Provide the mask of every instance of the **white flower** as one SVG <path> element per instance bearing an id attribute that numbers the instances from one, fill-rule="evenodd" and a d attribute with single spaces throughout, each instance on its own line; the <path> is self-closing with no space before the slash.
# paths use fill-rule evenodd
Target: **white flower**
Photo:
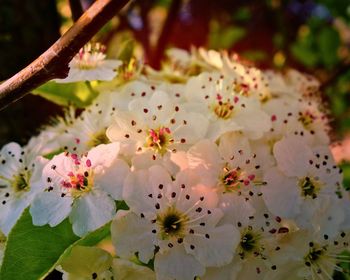
<path id="1" fill-rule="evenodd" d="M 73 230 L 77 235 L 82 236 L 88 232 L 96 229 L 112 219 L 115 212 L 115 200 L 121 199 L 123 181 L 129 170 L 128 165 L 123 161 L 117 158 L 119 150 L 119 146 L 116 142 L 106 145 L 100 145 L 88 152 L 88 154 L 80 157 L 76 154 L 63 153 L 54 157 L 45 167 L 43 171 L 43 177 L 46 187 L 46 191 L 39 194 L 33 202 L 30 209 L 33 219 L 34 225 L 41 225 L 48 224 L 53 227 L 60 223 L 68 216 L 73 226 Z"/>
<path id="2" fill-rule="evenodd" d="M 254 67 L 250 65 L 246 65 L 242 62 L 237 54 L 236 54 L 231 57 L 224 53 L 222 55 L 222 60 L 223 68 L 222 72 L 226 75 L 233 78 L 236 89 L 236 91 L 240 91 L 247 96 L 253 96 L 262 102 L 269 100 L 273 96 L 267 79 L 265 73 Z"/>
<path id="3" fill-rule="evenodd" d="M 290 136 L 276 143 L 273 150 L 277 163 L 277 167 L 271 169 L 266 173 L 265 178 L 267 185 L 262 187 L 263 197 L 269 210 L 276 215 L 282 217 L 295 219 L 299 226 L 303 228 L 314 226 L 316 230 L 323 224 L 322 219 L 326 219 L 324 224 L 333 225 L 327 229 L 335 232 L 344 219 L 343 209 L 331 206 L 341 197 L 337 193 L 341 191 L 341 176 L 339 170 L 331 158 L 328 148 L 324 149 L 319 149 L 314 152 L 298 137 L 294 137 Z"/>
<path id="4" fill-rule="evenodd" d="M 208 131 L 208 135 L 211 139 L 216 140 L 221 135 L 226 132 L 235 131 L 241 131 L 249 138 L 256 139 L 261 137 L 263 133 L 269 130 L 271 125 L 269 116 L 261 110 L 260 102 L 253 97 L 246 97 L 241 89 L 237 89 L 232 79 L 219 73 L 203 73 L 196 77 L 191 78 L 186 85 L 185 90 L 186 97 L 188 98 L 189 102 L 186 106 L 187 109 L 201 114 L 208 117 L 210 124 Z"/>
<path id="5" fill-rule="evenodd" d="M 191 63 L 192 58 L 191 57 L 190 53 L 185 50 L 177 48 L 171 48 L 166 51 L 166 54 L 173 63 L 185 68 L 189 66 Z"/>
<path id="6" fill-rule="evenodd" d="M 200 62 L 202 63 L 196 62 L 199 64 L 204 68 L 209 68 L 219 69 L 223 68 L 223 66 L 222 55 L 218 52 L 214 50 L 206 50 L 203 48 L 199 48 L 197 53 L 195 53 L 200 60 L 204 60 Z M 207 65 L 203 64 L 206 63 Z"/>
<path id="7" fill-rule="evenodd" d="M 129 153 L 132 154 L 136 151 L 141 152 L 144 150 L 152 150 L 155 157 L 165 155 L 169 152 L 175 152 L 184 148 L 198 140 L 204 136 L 208 125 L 206 118 L 197 113 L 187 112 L 182 108 L 181 104 L 175 104 L 165 92 L 156 90 L 149 98 L 146 94 L 142 97 L 137 97 L 129 103 L 128 111 L 120 111 L 115 113 L 115 123 L 107 129 L 107 137 L 112 141 L 118 141 L 124 146 L 128 147 Z"/>
<path id="8" fill-rule="evenodd" d="M 253 195 L 258 190 L 253 186 L 259 186 L 264 184 L 260 170 L 260 165 L 257 164 L 255 155 L 251 153 L 247 139 L 237 134 L 232 133 L 226 135 L 220 139 L 219 147 L 213 142 L 209 140 L 204 140 L 200 141 L 190 148 L 187 153 L 190 168 L 192 168 L 201 179 L 203 183 L 208 185 L 216 189 L 222 193 L 234 193 L 242 195 L 246 198 Z"/>
<path id="9" fill-rule="evenodd" d="M 3 147 L 0 152 L 0 229 L 7 235 L 20 216 L 24 209 L 30 204 L 37 193 L 43 190 L 43 187 L 41 183 L 41 173 L 46 161 L 45 159 L 29 152 L 25 149 L 23 149 L 16 143 L 11 142 Z"/>
<path id="10" fill-rule="evenodd" d="M 269 89 L 272 95 L 279 97 L 288 96 L 298 98 L 303 98 L 304 100 L 317 99 L 320 101 L 318 96 L 319 82 L 313 77 L 309 75 L 303 74 L 295 70 L 290 69 L 283 75 L 277 72 L 269 71 L 265 71 L 263 74 L 268 84 Z"/>
<path id="11" fill-rule="evenodd" d="M 67 77 L 63 79 L 56 79 L 55 81 L 58 83 L 66 83 L 82 81 L 96 81 L 94 80 L 108 81 L 112 80 L 118 73 L 114 70 L 123 64 L 118 60 L 114 60 L 104 59 L 107 57 L 104 53 L 105 49 L 102 45 L 98 43 L 94 45 L 89 43 L 80 49 L 79 53 L 73 58 L 69 65 L 70 69 Z"/>
<path id="12" fill-rule="evenodd" d="M 70 140 L 64 148 L 70 152 L 79 153 L 83 153 L 101 144 L 106 144 L 110 143 L 109 139 L 107 138 L 106 133 L 107 128 L 111 125 L 113 119 L 113 115 L 116 109 L 113 105 L 112 100 L 112 95 L 108 93 L 106 94 L 102 94 L 104 98 L 99 98 L 80 115 L 72 125 L 65 130 L 65 134 L 66 138 Z"/>
<path id="13" fill-rule="evenodd" d="M 241 279 L 264 279 L 265 275 L 271 272 L 271 275 L 279 270 L 279 266 L 281 262 L 276 259 L 280 257 L 279 252 L 286 246 L 278 242 L 281 238 L 285 238 L 286 235 L 295 230 L 294 225 L 288 221 L 285 221 L 269 212 L 260 197 L 253 199 L 253 204 L 256 209 L 253 213 L 251 210 L 246 211 L 246 209 L 241 203 L 237 205 L 235 200 L 226 204 L 222 204 L 221 208 L 226 212 L 224 219 L 219 223 L 232 221 L 237 226 L 240 232 L 240 240 L 236 250 L 235 256 L 231 263 L 223 267 L 217 268 L 209 268 L 203 278 L 205 280 L 213 280 L 218 279 L 222 280 Z"/>
<path id="14" fill-rule="evenodd" d="M 335 270 L 342 272 L 342 268 L 337 264 L 340 262 L 349 262 L 350 260 L 348 256 L 343 256 L 339 255 L 350 246 L 345 238 L 349 235 L 344 232 L 339 232 L 333 239 L 326 235 L 322 236 L 317 233 L 304 230 L 301 230 L 287 235 L 279 241 L 285 246 L 279 251 L 280 258 L 275 258 L 281 261 L 276 272 L 267 274 L 265 279 L 277 280 L 282 279 L 292 280 L 297 279 L 305 279 L 309 280 L 316 279 L 333 279 L 332 275 Z"/>
<path id="15" fill-rule="evenodd" d="M 112 240 L 119 254 L 123 257 L 129 257 L 138 252 L 138 256 L 141 261 L 146 263 L 153 257 L 155 248 L 158 248 L 156 253 L 154 262 L 157 279 L 176 279 L 191 280 L 196 276 L 203 276 L 206 266 L 223 266 L 232 260 L 234 250 L 238 242 L 237 230 L 231 225 L 226 224 L 221 226 L 217 226 L 223 212 L 217 208 L 217 197 L 211 189 L 204 186 L 188 170 L 178 173 L 174 182 L 173 182 L 165 169 L 159 166 L 153 166 L 147 170 L 141 170 L 131 173 L 126 179 L 124 189 L 124 198 L 131 211 L 119 211 L 112 225 Z"/>
<path id="16" fill-rule="evenodd" d="M 72 248 L 69 254 L 64 257 L 60 264 L 64 274 L 63 276 L 63 280 L 108 280 L 113 279 L 113 274 L 111 270 L 112 264 L 112 256 L 107 252 L 99 248 L 95 247 L 88 247 L 77 245 Z"/>
<path id="17" fill-rule="evenodd" d="M 42 131 L 36 136 L 32 137 L 26 146 L 26 148 L 30 153 L 38 155 L 45 156 L 62 151 L 65 146 L 73 140 L 66 134 L 67 129 L 74 124 L 76 117 L 76 113 L 74 107 L 70 107 L 64 110 L 64 116 L 56 116 L 49 120 L 49 125 L 42 127 Z"/>

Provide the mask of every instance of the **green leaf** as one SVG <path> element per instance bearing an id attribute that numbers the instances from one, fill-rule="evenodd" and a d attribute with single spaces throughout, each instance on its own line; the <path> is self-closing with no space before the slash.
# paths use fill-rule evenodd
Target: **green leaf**
<path id="1" fill-rule="evenodd" d="M 117 202 L 116 200 L 116 205 L 117 211 L 122 210 L 129 210 L 129 208 L 125 201 L 123 200 L 118 200 Z"/>
<path id="2" fill-rule="evenodd" d="M 234 20 L 245 22 L 251 19 L 252 15 L 250 8 L 246 6 L 244 6 L 239 8 L 238 9 L 238 10 L 234 12 L 233 17 Z"/>
<path id="3" fill-rule="evenodd" d="M 294 57 L 306 66 L 311 67 L 315 66 L 318 63 L 319 59 L 318 53 L 316 52 L 312 46 L 312 39 L 308 37 L 298 41 L 291 46 L 291 52 Z"/>
<path id="4" fill-rule="evenodd" d="M 98 94 L 91 86 L 90 82 L 64 83 L 57 83 L 53 81 L 50 81 L 32 91 L 33 94 L 41 96 L 59 105 L 67 106 L 69 105 L 73 105 L 79 108 L 83 108 L 91 104 L 91 103 Z"/>
<path id="5" fill-rule="evenodd" d="M 213 21 L 210 26 L 211 32 L 210 30 L 209 37 L 209 48 L 216 49 L 224 49 L 232 47 L 235 43 L 242 39 L 246 34 L 246 30 L 243 28 L 235 26 L 231 26 L 226 28 L 224 28 L 217 22 Z"/>
<path id="6" fill-rule="evenodd" d="M 109 234 L 110 223 L 91 233 L 82 238 L 80 238 L 73 233 L 71 225 L 67 219 L 57 226 L 53 228 L 47 225 L 39 227 L 33 225 L 31 216 L 27 208 L 10 233 L 8 237 L 7 243 L 4 255 L 3 263 L 0 272 L 0 279 L 13 280 L 35 280 L 42 279 L 57 266 L 59 262 L 75 245 L 90 246 L 95 245 Z"/>
<path id="7" fill-rule="evenodd" d="M 50 153 L 43 155 L 44 158 L 51 160 L 54 156 L 59 154 L 65 151 L 64 149 L 61 149 L 54 151 Z"/>
<path id="8" fill-rule="evenodd" d="M 329 68 L 334 66 L 339 62 L 339 58 L 337 54 L 338 49 L 340 44 L 340 41 L 338 33 L 333 29 L 329 27 L 327 27 L 322 29 L 319 33 L 317 37 L 317 43 L 319 47 L 321 62 L 322 60 L 323 64 Z"/>
<path id="9" fill-rule="evenodd" d="M 342 169 L 343 173 L 343 185 L 346 190 L 350 190 L 350 162 L 345 162 L 341 164 L 340 167 Z"/>

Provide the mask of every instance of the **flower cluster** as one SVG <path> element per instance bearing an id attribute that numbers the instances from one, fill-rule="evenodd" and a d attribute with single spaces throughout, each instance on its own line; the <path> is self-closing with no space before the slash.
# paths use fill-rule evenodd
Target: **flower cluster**
<path id="1" fill-rule="evenodd" d="M 220 279 L 330 279 L 334 270 L 342 271 L 338 263 L 349 260 L 341 254 L 348 246 L 350 231 L 350 197 L 343 187 L 341 170 L 336 166 L 329 149 L 329 126 L 327 112 L 320 99 L 317 80 L 293 70 L 283 74 L 270 71 L 261 71 L 236 56 L 200 49 L 190 53 L 180 50 L 172 50 L 168 61 L 159 72 L 146 67 L 119 86 L 104 87 L 93 103 L 77 116 L 71 113 L 59 120 L 57 125 L 46 128 L 23 148 L 13 142 L 4 146 L 0 153 L 0 228 L 6 236 L 24 209 L 29 205 L 34 225 L 41 226 L 47 224 L 53 227 L 68 218 L 76 235 L 83 236 L 111 221 L 111 239 L 115 249 L 111 255 L 100 248 L 76 246 L 58 267 L 68 279 L 117 279 L 201 280 Z M 101 56 L 87 57 L 85 48 L 73 62 L 85 70 L 98 65 Z M 118 210 L 121 201 L 127 206 Z M 94 80 L 102 80 L 98 74 Z"/>

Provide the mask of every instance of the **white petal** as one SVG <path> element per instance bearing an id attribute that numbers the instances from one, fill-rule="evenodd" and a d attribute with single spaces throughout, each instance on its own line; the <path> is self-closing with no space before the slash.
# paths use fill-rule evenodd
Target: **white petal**
<path id="1" fill-rule="evenodd" d="M 47 177 L 50 177 L 53 186 L 61 186 L 61 183 L 63 179 L 64 178 L 75 168 L 74 163 L 71 157 L 67 156 L 63 153 L 60 154 L 55 156 L 54 156 L 52 160 L 47 163 L 43 170 L 43 180 L 46 182 Z"/>
<path id="2" fill-rule="evenodd" d="M 61 197 L 60 193 L 50 192 L 44 192 L 39 194 L 38 194 L 32 203 L 30 210 L 31 216 L 32 214 L 33 224 L 37 226 L 41 226 L 47 224 L 49 224 L 52 228 L 60 223 L 68 216 L 71 211 L 72 198 L 67 196 Z"/>
<path id="3" fill-rule="evenodd" d="M 204 233 L 203 232 L 203 236 L 199 236 L 189 235 L 185 237 L 184 242 L 187 253 L 192 254 L 205 266 L 222 266 L 227 264 L 231 262 L 235 250 L 239 242 L 240 238 L 240 234 L 238 230 L 231 225 L 226 225 L 220 226 L 209 230 Z M 196 249 L 192 250 L 190 247 L 190 245 L 194 245 Z M 205 237 L 204 234 L 208 234 L 209 238 Z"/>
<path id="4" fill-rule="evenodd" d="M 225 214 L 220 223 L 231 223 L 235 225 L 239 222 L 244 225 L 248 224 L 249 218 L 255 214 L 255 209 L 250 200 L 247 201 L 244 196 L 240 196 L 235 193 L 225 193 L 221 198 L 220 203 L 220 207 Z"/>
<path id="5" fill-rule="evenodd" d="M 122 160 L 118 159 L 114 161 L 111 167 L 105 169 L 95 175 L 94 179 L 96 184 L 102 189 L 112 196 L 116 200 L 122 200 L 123 185 L 124 181 L 128 174 L 130 169 L 126 162 Z"/>
<path id="6" fill-rule="evenodd" d="M 292 136 L 283 139 L 275 144 L 273 150 L 274 155 L 277 161 L 278 167 L 282 172 L 289 176 L 294 176 L 301 177 L 305 175 L 309 164 L 309 160 L 313 158 L 312 150 L 304 143 L 300 137 L 293 137 Z"/>
<path id="7" fill-rule="evenodd" d="M 197 143 L 189 149 L 188 154 L 188 160 L 190 168 L 194 169 L 201 177 L 203 182 L 206 182 L 208 186 L 213 186 L 213 187 L 217 184 L 219 173 L 219 171 L 222 167 L 220 156 L 216 144 L 209 140 L 202 140 Z"/>
<path id="8" fill-rule="evenodd" d="M 152 167 L 148 170 L 141 170 L 135 171 L 129 174 L 125 181 L 124 185 L 123 196 L 126 202 L 129 206 L 132 211 L 138 213 L 146 213 L 154 211 L 154 203 L 153 199 L 149 199 L 148 195 L 155 193 L 155 190 L 158 190 L 159 185 L 161 184 L 165 186 L 172 183 L 171 178 L 168 172 L 162 167 L 157 165 Z"/>
<path id="9" fill-rule="evenodd" d="M 157 116 L 157 120 L 160 124 L 164 124 L 175 112 L 173 102 L 169 97 L 167 93 L 165 92 L 159 91 L 155 91 L 148 102 L 148 104 L 150 108 L 152 113 Z M 162 106 L 163 107 L 158 107 L 158 106 Z M 162 109 L 157 109 L 160 108 Z"/>
<path id="10" fill-rule="evenodd" d="M 172 279 L 185 280 L 193 280 L 197 276 L 201 276 L 204 274 L 205 270 L 204 266 L 197 261 L 192 255 L 187 254 L 183 247 L 183 246 L 176 245 L 170 250 L 169 250 L 163 254 L 158 253 L 155 257 L 154 267 L 157 275 L 157 280 L 168 280 Z"/>
<path id="11" fill-rule="evenodd" d="M 91 162 L 91 167 L 95 168 L 99 166 L 106 167 L 112 166 L 111 165 L 114 161 L 118 155 L 120 147 L 120 143 L 111 143 L 109 144 L 102 144 L 94 148 L 89 151 L 87 157 Z"/>
<path id="12" fill-rule="evenodd" d="M 2 232 L 6 235 L 7 235 L 20 217 L 24 209 L 30 204 L 30 200 L 28 198 L 20 197 L 22 198 L 15 199 L 11 201 L 9 200 L 6 206 L 6 209 L 2 208 L 0 214 L 0 228 Z"/>
<path id="13" fill-rule="evenodd" d="M 188 113 L 183 113 L 179 118 L 182 123 L 184 119 L 187 123 L 188 124 L 179 126 L 174 132 L 177 138 L 185 138 L 187 143 L 193 143 L 198 140 L 204 138 L 207 132 L 209 124 L 208 119 L 201 114 L 192 112 Z"/>
<path id="14" fill-rule="evenodd" d="M 134 256 L 135 253 L 138 252 L 139 259 L 146 264 L 153 256 L 154 252 L 154 235 L 151 231 L 152 227 L 151 223 L 147 220 L 142 218 L 131 212 L 127 211 L 120 210 L 113 221 L 111 227 L 112 242 L 116 249 L 117 255 L 127 258 Z"/>
<path id="15" fill-rule="evenodd" d="M 269 170 L 265 176 L 264 180 L 268 184 L 262 187 L 263 198 L 265 202 L 267 207 L 274 215 L 286 218 L 294 218 L 298 214 L 300 210 L 301 200 L 298 187 L 297 182 L 294 178 L 290 178 L 286 177 L 279 171 L 275 168 Z"/>
<path id="16" fill-rule="evenodd" d="M 236 271 L 234 271 L 234 268 L 239 269 L 241 267 L 236 265 L 240 263 L 238 262 L 234 265 L 231 263 L 222 267 L 211 267 L 206 269 L 206 272 L 204 276 L 200 278 L 202 279 L 200 280 L 228 280 L 237 279 L 233 277 L 236 275 Z"/>
<path id="17" fill-rule="evenodd" d="M 74 201 L 73 207 L 69 219 L 73 226 L 73 232 L 79 236 L 82 236 L 91 231 L 95 230 L 103 225 L 112 219 L 116 211 L 115 204 L 114 200 L 109 197 L 106 193 L 94 191 L 87 194 Z"/>
<path id="18" fill-rule="evenodd" d="M 22 148 L 17 143 L 13 142 L 7 144 L 1 149 L 0 154 L 1 162 L 5 162 L 1 164 L 0 173 L 1 177 L 3 177 L 7 179 L 12 179 L 13 175 L 17 174 L 20 171 L 21 167 L 21 162 L 20 164 L 19 159 L 21 156 Z"/>
<path id="19" fill-rule="evenodd" d="M 260 138 L 263 134 L 263 133 L 268 131 L 270 129 L 271 125 L 270 117 L 263 111 L 259 108 L 257 106 L 253 106 L 253 107 L 246 110 L 243 110 L 235 116 L 234 117 L 234 121 L 241 126 L 242 126 L 244 132 L 248 138 L 252 139 L 256 139 Z"/>

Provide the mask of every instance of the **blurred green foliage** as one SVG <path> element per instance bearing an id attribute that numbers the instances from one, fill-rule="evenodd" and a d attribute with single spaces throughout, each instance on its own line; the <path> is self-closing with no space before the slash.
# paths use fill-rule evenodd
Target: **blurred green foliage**
<path id="1" fill-rule="evenodd" d="M 78 108 L 83 108 L 91 104 L 91 103 L 98 93 L 94 90 L 90 82 L 61 83 L 57 83 L 54 81 L 50 81 L 35 89 L 32 93 L 43 97 L 53 102 L 62 106 L 68 106 L 72 105 Z"/>

